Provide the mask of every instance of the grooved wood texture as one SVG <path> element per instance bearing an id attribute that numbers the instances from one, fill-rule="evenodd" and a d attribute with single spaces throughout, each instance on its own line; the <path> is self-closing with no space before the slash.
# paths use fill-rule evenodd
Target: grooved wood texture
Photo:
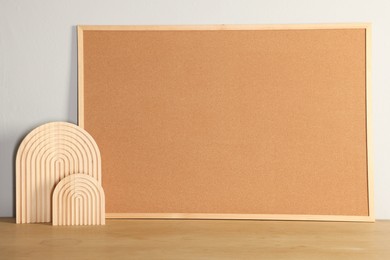
<path id="1" fill-rule="evenodd" d="M 130 26 L 83 26 L 79 28 L 79 124 L 94 136 L 102 153 L 105 176 L 103 186 L 105 191 L 107 217 L 256 218 L 336 220 L 373 220 L 369 125 L 370 51 L 369 26 L 365 25 L 292 25 L 288 26 L 190 26 L 186 27 Z"/>
<path id="2" fill-rule="evenodd" d="M 55 186 L 60 180 L 72 174 L 79 173 L 83 173 L 91 176 L 101 185 L 101 159 L 99 150 L 93 138 L 83 129 L 76 125 L 64 122 L 54 122 L 40 126 L 29 133 L 22 142 L 19 148 L 16 159 L 16 219 L 17 223 L 27 223 L 50 222 L 52 215 L 52 193 Z"/>
<path id="3" fill-rule="evenodd" d="M 53 214 L 52 225 L 105 225 L 105 199 L 104 192 L 100 184 L 92 177 L 85 174 L 74 174 L 66 177 L 57 184 L 54 190 L 52 203 Z"/>

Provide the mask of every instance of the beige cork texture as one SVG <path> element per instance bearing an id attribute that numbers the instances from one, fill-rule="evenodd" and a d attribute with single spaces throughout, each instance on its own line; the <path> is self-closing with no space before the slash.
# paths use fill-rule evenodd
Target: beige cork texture
<path id="1" fill-rule="evenodd" d="M 372 197 L 367 118 L 370 66 L 368 25 L 303 26 L 191 26 L 187 27 L 129 26 L 79 26 L 79 124 L 95 137 L 102 154 L 107 217 L 240 218 L 339 220 L 372 220 Z"/>

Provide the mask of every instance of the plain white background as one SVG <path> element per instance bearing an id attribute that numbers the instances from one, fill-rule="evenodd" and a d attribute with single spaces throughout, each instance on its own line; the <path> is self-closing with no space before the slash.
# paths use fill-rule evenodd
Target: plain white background
<path id="1" fill-rule="evenodd" d="M 31 130 L 41 124 L 51 121 L 66 121 L 77 123 L 77 58 L 76 25 L 174 25 L 197 24 L 285 24 L 330 23 L 371 22 L 373 27 L 373 110 L 375 197 L 376 218 L 381 219 L 390 219 L 390 60 L 390 1 L 386 0 L 226 0 L 104 0 L 0 0 L 0 216 L 14 216 L 15 207 L 14 160 L 18 145 L 23 137 Z"/>

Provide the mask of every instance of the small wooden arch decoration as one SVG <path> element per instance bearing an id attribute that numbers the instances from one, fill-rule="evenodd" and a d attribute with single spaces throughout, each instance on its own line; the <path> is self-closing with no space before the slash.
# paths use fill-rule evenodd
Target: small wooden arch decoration
<path id="1" fill-rule="evenodd" d="M 66 177 L 59 182 L 54 189 L 52 203 L 53 214 L 52 223 L 54 225 L 105 225 L 105 197 L 103 189 L 99 183 L 92 177 L 85 174 L 74 174 Z"/>
<path id="2" fill-rule="evenodd" d="M 40 126 L 29 133 L 22 142 L 18 150 L 16 160 L 16 223 L 29 223 L 50 222 L 52 214 L 52 193 L 54 188 L 58 182 L 67 176 L 80 172 L 93 178 L 101 185 L 101 159 L 100 152 L 96 143 L 89 133 L 79 126 L 65 122 L 52 122 Z"/>

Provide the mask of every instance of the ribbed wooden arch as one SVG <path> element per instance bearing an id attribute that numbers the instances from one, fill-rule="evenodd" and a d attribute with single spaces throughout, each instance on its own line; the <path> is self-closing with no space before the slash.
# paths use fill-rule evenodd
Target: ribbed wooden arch
<path id="1" fill-rule="evenodd" d="M 59 182 L 54 189 L 52 202 L 53 216 L 52 221 L 53 225 L 105 225 L 105 197 L 103 189 L 99 183 L 91 176 L 84 174 L 74 174 L 66 177 Z"/>
<path id="2" fill-rule="evenodd" d="M 92 177 L 101 185 L 101 156 L 97 145 L 93 138 L 85 130 L 78 126 L 70 123 L 62 122 L 52 122 L 40 126 L 29 133 L 24 139 L 19 147 L 16 159 L 16 223 L 29 223 L 50 222 L 52 213 L 51 205 L 52 193 L 55 187 L 59 181 L 69 175 L 77 173 L 83 173 Z"/>

